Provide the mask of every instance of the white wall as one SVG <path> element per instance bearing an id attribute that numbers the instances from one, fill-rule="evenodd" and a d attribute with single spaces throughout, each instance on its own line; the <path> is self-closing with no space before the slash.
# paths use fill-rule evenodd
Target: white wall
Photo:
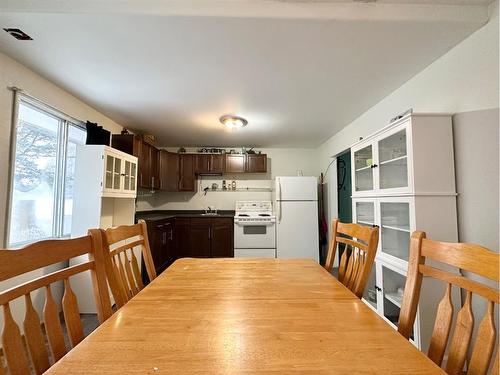
<path id="1" fill-rule="evenodd" d="M 174 193 L 157 192 L 149 196 L 142 196 L 137 199 L 137 207 L 139 211 L 156 209 L 169 210 L 199 210 L 204 209 L 208 206 L 223 210 L 234 210 L 236 200 L 271 200 L 271 192 L 208 192 L 205 196 L 202 189 L 215 183 L 221 188 L 223 179 L 228 183 L 234 179 L 237 183 L 237 187 L 272 188 L 272 179 L 277 176 L 296 175 L 299 170 L 306 176 L 318 176 L 317 152 L 313 149 L 257 149 L 268 155 L 268 174 L 256 174 L 212 176 L 204 176 L 198 182 L 196 193 L 189 192 L 185 193 L 178 192 Z M 177 148 L 167 148 L 173 151 Z"/>
<path id="2" fill-rule="evenodd" d="M 8 173 L 12 109 L 13 105 L 13 93 L 6 88 L 14 86 L 22 89 L 27 93 L 57 108 L 63 112 L 78 119 L 96 122 L 113 132 L 119 132 L 122 128 L 116 123 L 49 81 L 20 64 L 4 54 L 0 53 L 0 246 L 4 245 L 5 217 L 8 193 Z M 0 291 L 8 288 L 30 278 L 41 276 L 43 272 L 47 273 L 57 269 L 57 264 L 42 271 L 38 271 L 4 282 L 0 282 Z M 19 322 L 24 314 L 24 303 L 17 300 L 11 307 L 15 319 Z M 42 292 L 32 296 L 34 304 L 39 308 L 43 305 L 44 298 Z M 59 287 L 54 291 L 55 297 L 59 297 L 63 289 Z M 4 316 L 0 314 L 0 327 Z"/>

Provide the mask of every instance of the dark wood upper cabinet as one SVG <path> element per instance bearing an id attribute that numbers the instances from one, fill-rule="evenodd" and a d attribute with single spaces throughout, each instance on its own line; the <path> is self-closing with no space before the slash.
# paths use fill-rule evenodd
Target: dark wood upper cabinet
<path id="1" fill-rule="evenodd" d="M 233 220 L 224 218 L 212 219 L 211 230 L 211 257 L 234 257 L 233 232 L 234 232 L 233 225 Z"/>
<path id="2" fill-rule="evenodd" d="M 224 155 L 220 154 L 195 154 L 195 174 L 220 174 L 224 173 L 224 169 L 225 161 Z"/>
<path id="3" fill-rule="evenodd" d="M 158 162 L 159 150 L 144 141 L 140 135 L 128 134 L 114 134 L 112 137 L 112 147 L 119 150 L 135 156 L 138 158 L 138 187 L 145 189 L 158 189 L 160 186 L 160 182 Z"/>
<path id="4" fill-rule="evenodd" d="M 210 171 L 210 156 L 212 155 L 204 154 L 199 154 L 195 155 L 195 173 L 199 174 L 204 173 L 209 173 Z"/>
<path id="5" fill-rule="evenodd" d="M 210 158 L 210 172 L 213 173 L 224 173 L 225 169 L 225 159 L 224 155 L 211 155 Z"/>
<path id="6" fill-rule="evenodd" d="M 226 154 L 225 157 L 225 172 L 228 173 L 244 173 L 245 171 L 245 155 L 243 154 Z"/>
<path id="7" fill-rule="evenodd" d="M 267 171 L 267 155 L 265 154 L 247 154 L 246 157 L 246 172 L 249 173 L 266 173 Z"/>
<path id="8" fill-rule="evenodd" d="M 172 153 L 164 150 L 160 150 L 159 163 L 159 168 L 160 190 L 171 192 L 175 192 L 178 191 L 179 185 L 179 155 L 176 153 Z"/>
<path id="9" fill-rule="evenodd" d="M 150 146 L 150 157 L 151 163 L 150 167 L 151 175 L 151 186 L 153 190 L 161 189 L 160 188 L 160 172 L 159 163 L 160 151 L 154 147 Z"/>
<path id="10" fill-rule="evenodd" d="M 195 155 L 189 154 L 180 154 L 179 157 L 180 160 L 179 165 L 180 170 L 179 187 L 179 191 L 195 191 Z"/>

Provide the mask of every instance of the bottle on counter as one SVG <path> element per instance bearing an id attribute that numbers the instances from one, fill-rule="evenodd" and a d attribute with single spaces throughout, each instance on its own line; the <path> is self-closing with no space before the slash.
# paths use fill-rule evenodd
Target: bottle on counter
<path id="1" fill-rule="evenodd" d="M 232 190 L 236 190 L 236 182 L 234 179 L 231 184 L 231 186 Z"/>
<path id="2" fill-rule="evenodd" d="M 225 190 L 227 189 L 226 182 L 226 180 L 223 180 L 222 183 L 222 189 Z"/>

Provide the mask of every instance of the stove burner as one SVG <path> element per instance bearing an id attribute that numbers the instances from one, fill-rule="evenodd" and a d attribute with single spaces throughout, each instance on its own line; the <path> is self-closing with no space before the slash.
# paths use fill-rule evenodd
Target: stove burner
<path id="1" fill-rule="evenodd" d="M 257 216 L 264 217 L 270 217 L 270 214 L 260 214 Z"/>

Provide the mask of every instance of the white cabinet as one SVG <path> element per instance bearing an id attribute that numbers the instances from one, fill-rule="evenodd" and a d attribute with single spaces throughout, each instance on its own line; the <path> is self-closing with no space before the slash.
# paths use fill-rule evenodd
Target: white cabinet
<path id="1" fill-rule="evenodd" d="M 352 168 L 353 196 L 408 194 L 455 194 L 455 188 L 454 183 L 453 150 L 451 120 L 451 115 L 411 115 L 403 118 L 374 134 L 358 142 L 351 147 Z"/>
<path id="2" fill-rule="evenodd" d="M 409 115 L 355 144 L 351 147 L 353 187 L 352 191 L 353 221 L 363 225 L 380 227 L 380 233 L 376 259 L 363 296 L 363 301 L 396 329 L 407 273 L 411 232 L 416 230 L 425 231 L 428 237 L 436 240 L 457 242 L 456 202 L 451 117 L 442 115 Z M 437 303 L 444 293 L 443 285 L 438 284 L 429 286 L 425 279 L 411 342 L 425 351 L 430 341 Z M 460 302 L 458 294 L 453 301 Z"/>
<path id="3" fill-rule="evenodd" d="M 81 180 L 87 182 L 89 189 L 98 189 L 102 197 L 112 197 L 135 198 L 137 193 L 137 158 L 133 156 L 107 146 L 97 145 L 84 145 L 77 148 L 76 165 L 76 173 Z"/>
<path id="4" fill-rule="evenodd" d="M 127 195 L 136 195 L 137 177 L 137 158 L 127 154 L 124 154 L 116 150 L 110 150 L 106 149 L 104 152 L 103 159 L 105 164 L 103 180 L 103 193 L 107 196 L 118 194 L 122 196 Z"/>

